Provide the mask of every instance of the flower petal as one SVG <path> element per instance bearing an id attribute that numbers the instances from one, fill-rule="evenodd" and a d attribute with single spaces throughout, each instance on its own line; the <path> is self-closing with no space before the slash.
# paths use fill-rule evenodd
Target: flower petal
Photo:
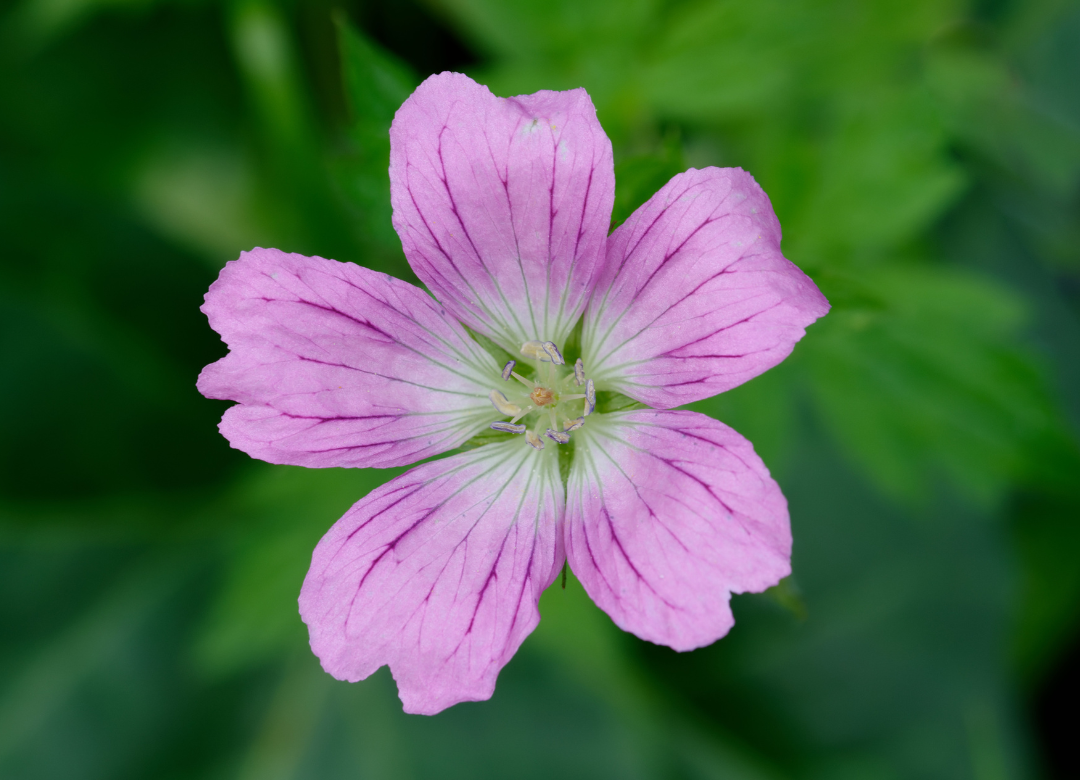
<path id="1" fill-rule="evenodd" d="M 750 175 L 741 169 L 707 168 L 678 174 L 618 228 L 609 240 L 605 272 L 586 313 L 583 343 L 585 365 L 596 382 L 658 408 L 669 408 L 709 397 L 737 386 L 782 361 L 805 332 L 805 327 L 828 311 L 829 304 L 811 280 L 780 253 L 781 230 L 768 198 Z"/>
<path id="2" fill-rule="evenodd" d="M 309 629 L 312 648 L 329 674 L 348 681 L 362 680 L 386 663 L 390 665 L 406 712 L 432 714 L 461 701 L 489 699 L 498 673 L 539 621 L 538 602 L 541 592 L 554 580 L 564 561 L 561 539 L 563 496 L 556 457 L 534 451 L 518 438 L 419 466 L 372 492 L 336 523 L 317 546 L 300 598 L 300 612 Z"/>
<path id="3" fill-rule="evenodd" d="M 725 634 L 734 623 L 728 603 L 731 593 L 763 591 L 789 574 L 791 541 L 786 500 L 747 440 L 717 420 L 693 412 L 636 411 L 602 416 L 574 434 L 578 438 L 567 490 L 566 549 L 570 566 L 594 601 L 622 628 L 650 641 L 684 651 L 707 645 Z"/>
<path id="4" fill-rule="evenodd" d="M 391 277 L 350 264 L 257 248 L 228 263 L 208 292 L 203 310 L 230 348 L 229 355 L 204 369 L 197 384 L 204 396 L 240 402 L 225 413 L 219 429 L 233 446 L 268 462 L 317 467 L 387 467 L 407 464 L 457 447 L 493 418 L 487 394 L 500 375 L 494 360 L 422 290 Z"/>
<path id="5" fill-rule="evenodd" d="M 427 79 L 398 111 L 391 129 L 391 192 L 395 226 L 413 270 L 455 316 L 515 354 L 526 340 L 564 342 L 584 308 L 602 264 L 614 197 L 612 146 L 598 123 L 592 102 L 583 88 L 564 92 L 545 91 L 503 100 L 462 74 L 443 73 Z"/>

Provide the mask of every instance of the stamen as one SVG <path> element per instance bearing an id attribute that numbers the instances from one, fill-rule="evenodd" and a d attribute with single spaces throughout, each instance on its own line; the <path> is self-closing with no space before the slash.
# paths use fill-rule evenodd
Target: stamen
<path id="1" fill-rule="evenodd" d="M 520 352 L 527 357 L 544 362 L 551 362 L 551 358 L 544 348 L 544 343 L 539 341 L 528 341 L 522 345 Z"/>
<path id="2" fill-rule="evenodd" d="M 489 427 L 494 430 L 514 434 L 521 434 L 526 432 L 527 428 L 526 424 L 515 424 L 507 422 L 498 421 L 496 422 L 492 422 Z"/>
<path id="3" fill-rule="evenodd" d="M 549 357 L 552 363 L 556 365 L 564 365 L 565 361 L 563 357 L 555 344 L 551 341 L 547 341 L 542 344 L 543 349 Z"/>
<path id="4" fill-rule="evenodd" d="M 559 444 L 565 444 L 569 443 L 570 439 L 569 433 L 562 432 L 549 428 L 548 427 L 545 434 L 548 438 Z"/>
<path id="5" fill-rule="evenodd" d="M 503 415 L 513 417 L 520 414 L 522 410 L 518 405 L 511 403 L 503 393 L 498 390 L 492 390 L 489 395 L 490 400 L 498 412 Z"/>
<path id="6" fill-rule="evenodd" d="M 579 429 L 585 425 L 585 421 L 583 416 L 572 420 L 564 420 L 562 426 L 564 432 L 570 432 Z"/>
<path id="7" fill-rule="evenodd" d="M 586 378 L 583 360 L 577 357 L 570 371 L 556 368 L 567 364 L 558 346 L 552 341 L 531 340 L 523 343 L 520 354 L 532 361 L 529 373 L 536 372 L 529 380 L 514 371 L 520 360 L 509 359 L 500 372 L 504 382 L 514 378 L 527 388 L 528 397 L 511 391 L 516 403 L 500 390 L 492 390 L 489 397 L 498 412 L 512 419 L 489 424 L 493 430 L 524 435 L 528 445 L 542 451 L 547 439 L 559 444 L 571 443 L 571 432 L 583 427 L 587 417 L 596 411 L 597 398 L 594 381 Z M 580 416 L 568 419 L 577 409 L 581 409 Z M 576 406 L 578 401 L 583 401 L 583 407 Z M 565 392 L 579 389 L 583 392 Z M 531 418 L 534 413 L 539 419 Z"/>

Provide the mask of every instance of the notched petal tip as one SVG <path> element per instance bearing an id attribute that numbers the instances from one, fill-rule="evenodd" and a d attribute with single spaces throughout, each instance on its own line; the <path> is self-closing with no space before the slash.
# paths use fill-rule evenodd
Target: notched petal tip
<path id="1" fill-rule="evenodd" d="M 309 630 L 311 648 L 331 675 L 349 681 L 364 679 L 383 665 L 389 665 L 406 711 L 431 715 L 456 703 L 490 698 L 499 672 L 539 621 L 538 600 L 543 590 L 553 582 L 563 564 L 562 537 L 563 491 L 556 464 L 529 458 L 529 450 L 518 442 L 491 445 L 422 465 L 371 492 L 334 525 L 317 546 L 300 595 L 300 613 Z"/>
<path id="2" fill-rule="evenodd" d="M 227 356 L 202 370 L 198 390 L 209 397 L 232 400 L 240 405 L 226 412 L 220 429 L 233 446 L 268 462 L 317 467 L 384 467 L 405 465 L 459 446 L 490 418 L 486 398 L 495 367 L 494 360 L 423 291 L 405 282 L 352 264 L 258 248 L 227 264 L 207 294 L 203 310 L 231 350 Z"/>
<path id="3" fill-rule="evenodd" d="M 584 309 L 601 268 L 614 197 L 614 170 L 611 146 L 596 117 L 595 109 L 585 90 L 539 93 L 503 99 L 461 74 L 444 73 L 427 79 L 397 112 L 390 130 L 391 149 L 390 172 L 393 221 L 411 267 L 440 301 L 462 321 L 507 348 L 541 336 L 562 344 Z"/>
<path id="4" fill-rule="evenodd" d="M 428 681 L 405 678 L 401 679 L 391 669 L 403 710 L 406 714 L 415 715 L 434 716 L 455 705 L 467 702 L 488 701 L 494 695 L 496 679 L 492 679 L 489 684 L 478 684 L 467 689 L 456 686 L 434 687 Z"/>
<path id="5" fill-rule="evenodd" d="M 731 593 L 766 590 L 790 573 L 791 539 L 786 500 L 747 440 L 723 424 L 694 412 L 634 411 L 604 415 L 602 425 L 585 427 L 579 436 L 567 488 L 567 555 L 571 567 L 593 600 L 621 627 L 646 640 L 684 651 L 707 645 L 726 634 L 733 622 L 728 602 Z"/>
<path id="6" fill-rule="evenodd" d="M 805 333 L 805 328 L 828 311 L 828 303 L 815 284 L 780 252 L 780 226 L 768 198 L 751 175 L 740 169 L 706 168 L 677 175 L 612 234 L 608 244 L 606 269 L 585 315 L 583 345 L 593 375 L 612 388 L 646 404 L 665 409 L 700 400 L 735 387 L 782 361 Z"/>

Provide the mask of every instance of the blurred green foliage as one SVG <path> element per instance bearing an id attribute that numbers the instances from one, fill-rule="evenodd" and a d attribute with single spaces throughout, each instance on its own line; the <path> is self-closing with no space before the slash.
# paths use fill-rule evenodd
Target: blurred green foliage
<path id="1" fill-rule="evenodd" d="M 234 777 L 995 778 L 1068 775 L 1032 726 L 1033 701 L 1077 638 L 1080 597 L 1080 200 L 1080 5 L 1063 0 L 957 2 L 820 0 L 433 0 L 429 3 L 313 0 L 16 0 L 0 6 L 0 234 L 6 239 L 0 288 L 0 594 L 0 776 L 16 778 Z M 494 698 L 426 719 L 402 715 L 386 670 L 352 687 L 323 676 L 307 647 L 295 600 L 315 542 L 349 505 L 398 471 L 315 471 L 258 464 L 230 449 L 213 427 L 224 406 L 195 393 L 196 372 L 224 352 L 197 309 L 220 265 L 254 244 L 331 257 L 412 278 L 390 224 L 387 129 L 397 106 L 430 71 L 462 69 L 503 95 L 586 86 L 616 149 L 616 224 L 686 166 L 729 165 L 749 169 L 771 196 L 785 230 L 785 253 L 815 279 L 834 307 L 779 368 L 696 407 L 747 434 L 777 476 L 792 506 L 796 575 L 771 594 L 735 597 L 736 629 L 717 645 L 682 656 L 621 634 L 572 580 L 544 594 L 541 626 L 502 675 Z"/>

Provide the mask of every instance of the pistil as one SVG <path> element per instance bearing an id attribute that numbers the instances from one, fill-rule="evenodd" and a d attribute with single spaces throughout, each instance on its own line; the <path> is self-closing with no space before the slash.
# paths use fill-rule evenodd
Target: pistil
<path id="1" fill-rule="evenodd" d="M 581 428 L 585 423 L 585 418 L 595 410 L 595 387 L 593 381 L 585 377 L 585 368 L 581 359 L 577 359 L 569 372 L 557 368 L 566 364 L 560 348 L 551 341 L 533 340 L 522 345 L 520 353 L 534 364 L 534 379 L 529 379 L 516 372 L 517 360 L 510 360 L 502 367 L 501 376 L 506 383 L 513 379 L 525 387 L 527 394 L 514 389 L 517 385 L 508 386 L 505 391 L 497 389 L 492 390 L 489 397 L 497 412 L 511 420 L 494 422 L 489 426 L 496 431 L 525 435 L 527 443 L 535 449 L 543 449 L 545 438 L 557 444 L 570 443 L 570 433 Z M 584 392 L 567 392 L 574 388 L 583 386 Z M 536 419 L 531 423 L 520 421 L 533 415 Z"/>
<path id="2" fill-rule="evenodd" d="M 555 399 L 553 392 L 546 387 L 536 386 L 530 394 L 530 399 L 536 406 L 541 407 L 552 403 Z"/>

